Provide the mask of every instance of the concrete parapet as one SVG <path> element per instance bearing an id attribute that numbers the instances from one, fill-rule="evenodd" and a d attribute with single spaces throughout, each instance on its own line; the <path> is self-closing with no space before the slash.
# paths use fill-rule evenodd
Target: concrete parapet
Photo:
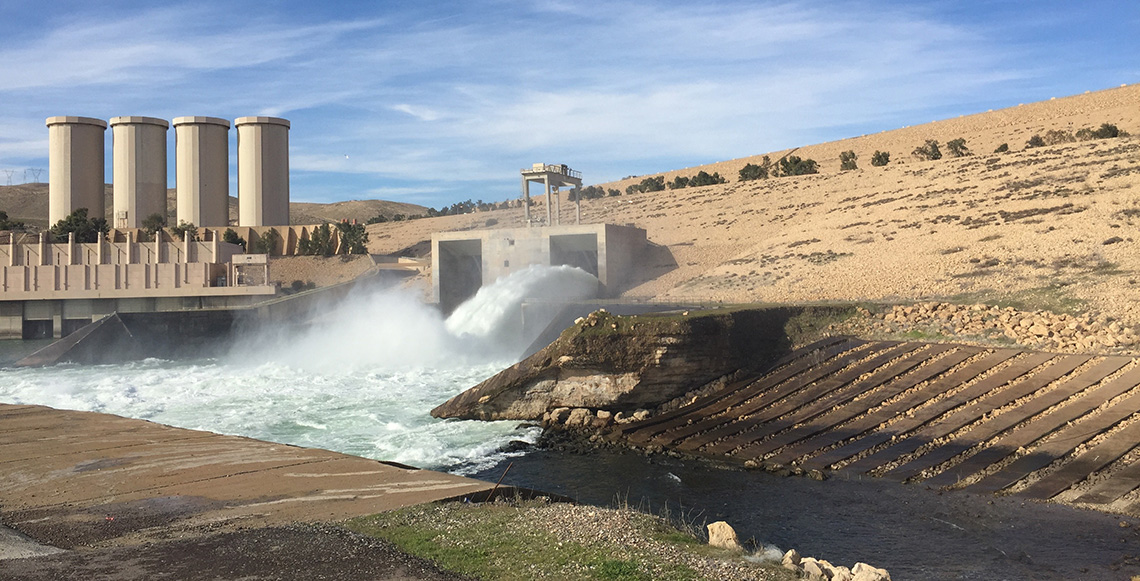
<path id="1" fill-rule="evenodd" d="M 49 223 L 53 224 L 80 208 L 87 208 L 89 217 L 101 218 L 105 216 L 104 192 L 105 184 L 104 159 L 105 155 L 104 136 L 107 125 L 105 121 L 93 118 L 73 116 L 56 116 L 45 119 L 49 132 Z"/>
<path id="2" fill-rule="evenodd" d="M 121 116 L 110 119 L 113 138 L 113 156 L 114 210 L 112 224 L 118 228 L 140 228 L 144 219 L 153 214 L 166 215 L 167 160 L 166 134 L 169 124 L 165 120 L 149 117 Z"/>
<path id="3" fill-rule="evenodd" d="M 209 227 L 226 227 L 229 223 L 229 121 L 220 118 L 197 116 L 184 116 L 173 119 L 176 135 L 176 154 L 177 220 Z"/>
<path id="4" fill-rule="evenodd" d="M 236 119 L 234 125 L 237 130 L 239 226 L 284 226 L 289 224 L 289 147 L 288 142 L 289 120 L 271 117 L 250 116 Z"/>

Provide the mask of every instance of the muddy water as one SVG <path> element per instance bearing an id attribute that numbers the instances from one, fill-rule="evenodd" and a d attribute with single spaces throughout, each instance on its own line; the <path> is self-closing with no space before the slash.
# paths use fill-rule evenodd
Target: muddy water
<path id="1" fill-rule="evenodd" d="M 537 450 L 515 459 L 504 482 L 568 496 L 581 502 L 605 506 L 626 502 L 656 512 L 664 509 L 699 525 L 724 519 L 735 527 L 740 537 L 848 566 L 861 561 L 889 569 L 894 580 L 1088 580 L 1127 579 L 1140 573 L 1140 520 L 1011 498 L 935 492 L 916 485 L 903 485 L 877 479 L 848 480 L 837 477 L 823 483 L 800 477 L 783 478 L 765 473 L 733 470 L 706 463 L 659 457 L 648 458 L 629 452 L 572 453 Z M 488 480 L 499 480 L 506 463 L 474 476 Z"/>

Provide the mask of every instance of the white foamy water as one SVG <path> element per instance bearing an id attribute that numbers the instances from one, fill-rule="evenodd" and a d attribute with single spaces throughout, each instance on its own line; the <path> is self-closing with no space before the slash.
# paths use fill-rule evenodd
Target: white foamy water
<path id="1" fill-rule="evenodd" d="M 324 316 L 309 330 L 295 336 L 272 327 L 259 329 L 240 339 L 230 357 L 190 362 L 151 360 L 115 365 L 86 366 L 66 365 L 34 369 L 0 368 L 0 402 L 45 405 L 58 408 L 104 412 L 177 426 L 325 449 L 423 467 L 467 473 L 492 465 L 503 457 L 497 450 L 511 440 L 533 441 L 539 429 L 518 427 L 518 422 L 443 421 L 429 417 L 430 409 L 513 363 L 525 341 L 517 340 L 519 304 L 526 297 L 588 298 L 595 295 L 597 280 L 581 270 L 567 267 L 531 267 L 486 287 L 446 321 L 435 310 L 394 289 L 356 297 Z"/>

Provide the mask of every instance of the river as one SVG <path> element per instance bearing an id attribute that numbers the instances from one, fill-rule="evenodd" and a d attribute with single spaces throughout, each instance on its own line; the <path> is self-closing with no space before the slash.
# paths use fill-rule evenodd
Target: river
<path id="1" fill-rule="evenodd" d="M 328 312 L 314 328 L 292 336 L 267 327 L 242 338 L 227 357 L 194 361 L 148 360 L 124 364 L 91 366 L 62 365 L 35 369 L 0 367 L 0 401 L 116 414 L 178 426 L 324 449 L 497 480 L 509 464 L 507 483 L 544 490 L 602 506 L 626 503 L 656 512 L 665 509 L 696 525 L 723 519 L 734 525 L 743 538 L 848 565 L 861 560 L 890 570 L 894 579 L 1126 579 L 1140 570 L 1140 521 L 1053 505 L 1026 504 L 1014 499 L 947 494 L 875 480 L 853 481 L 837 478 L 823 482 L 729 469 L 711 464 L 609 451 L 586 454 L 540 450 L 502 452 L 510 441 L 535 442 L 540 430 L 513 422 L 442 421 L 430 418 L 429 409 L 509 365 L 525 345 L 511 328 L 523 296 L 572 299 L 588 296 L 596 282 L 579 270 L 562 268 L 530 270 L 486 288 L 446 320 L 407 293 L 389 290 L 355 298 L 348 307 Z M 0 365 L 38 345 L 0 341 Z"/>

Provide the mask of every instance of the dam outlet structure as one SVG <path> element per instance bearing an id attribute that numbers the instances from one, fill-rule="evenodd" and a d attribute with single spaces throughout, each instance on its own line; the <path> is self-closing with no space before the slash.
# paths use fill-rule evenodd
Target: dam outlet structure
<path id="1" fill-rule="evenodd" d="M 288 135 L 290 122 L 282 118 L 250 116 L 236 119 L 238 159 L 237 167 L 239 226 L 252 227 L 289 224 L 289 148 Z"/>
<path id="2" fill-rule="evenodd" d="M 131 116 L 120 116 L 111 119 L 113 168 L 113 227 L 118 228 L 139 228 L 147 217 L 156 214 L 166 216 L 167 164 L 167 138 L 168 121 L 151 117 Z"/>
<path id="3" fill-rule="evenodd" d="M 54 116 L 46 119 L 49 135 L 49 223 L 53 224 L 65 218 L 79 208 L 86 208 L 90 217 L 102 218 L 105 213 L 104 193 L 105 187 L 105 173 L 104 164 L 105 154 L 104 137 L 108 123 L 99 119 L 75 116 Z"/>
<path id="4" fill-rule="evenodd" d="M 587 224 L 536 228 L 520 228 L 434 233 L 432 239 L 433 297 L 444 313 L 449 313 L 484 286 L 512 273 L 536 265 L 554 266 L 567 265 L 579 268 L 599 279 L 599 296 L 611 296 L 617 293 L 647 242 L 645 229 L 609 224 Z"/>
<path id="5" fill-rule="evenodd" d="M 176 183 L 177 198 L 176 211 L 178 221 L 208 227 L 223 227 L 229 225 L 229 134 L 230 122 L 220 118 L 201 116 L 184 116 L 173 119 L 175 131 Z"/>

